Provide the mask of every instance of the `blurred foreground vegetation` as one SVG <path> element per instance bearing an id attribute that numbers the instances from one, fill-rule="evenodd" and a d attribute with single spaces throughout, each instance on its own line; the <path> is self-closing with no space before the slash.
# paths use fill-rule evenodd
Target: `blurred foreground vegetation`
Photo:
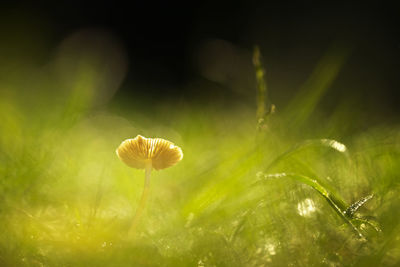
<path id="1" fill-rule="evenodd" d="M 339 104 L 330 117 L 319 111 L 317 104 L 338 73 L 346 53 L 341 50 L 328 53 L 317 66 L 315 71 L 286 108 L 278 107 L 274 114 L 268 113 L 270 101 L 256 103 L 256 92 L 254 88 L 254 105 L 235 100 L 224 103 L 186 100 L 149 98 L 145 94 L 113 95 L 123 78 L 124 62 L 120 53 L 105 46 L 112 53 L 105 65 L 97 50 L 76 47 L 81 37 L 74 37 L 64 42 L 54 60 L 44 66 L 11 59 L 0 66 L 0 218 L 0 266 L 396 266 L 400 265 L 399 190 L 400 156 L 400 131 L 397 125 L 381 119 L 381 123 L 369 126 L 368 115 L 349 104 Z M 115 156 L 115 150 L 122 141 L 137 135 L 169 139 L 184 150 L 184 160 L 172 168 L 153 173 L 149 203 L 136 233 L 127 234 L 143 187 L 144 172 L 128 168 Z"/>

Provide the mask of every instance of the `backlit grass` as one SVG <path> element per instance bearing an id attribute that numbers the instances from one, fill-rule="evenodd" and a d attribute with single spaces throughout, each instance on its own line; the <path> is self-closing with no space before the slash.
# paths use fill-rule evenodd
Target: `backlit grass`
<path id="1" fill-rule="evenodd" d="M 93 71 L 83 76 L 92 65 L 84 64 L 62 98 L 49 97 L 57 84 L 46 71 L 28 83 L 10 79 L 0 84 L 0 228 L 0 262 L 2 266 L 347 266 L 395 266 L 400 263 L 399 192 L 400 154 L 400 131 L 396 124 L 374 124 L 362 131 L 352 126 L 352 120 L 361 120 L 365 116 L 349 106 L 342 106 L 329 118 L 318 112 L 317 103 L 338 71 L 327 73 L 326 64 L 333 64 L 338 70 L 347 52 L 335 51 L 321 61 L 318 67 L 324 71 L 314 73 L 298 97 L 286 108 L 264 114 L 267 119 L 260 121 L 260 107 L 238 101 L 223 105 L 218 103 L 196 104 L 190 100 L 132 99 L 118 95 L 106 105 L 96 105 L 91 85 L 97 77 Z M 182 148 L 185 157 L 179 164 L 161 172 L 154 171 L 148 204 L 134 235 L 127 235 L 143 186 L 143 171 L 131 169 L 121 163 L 114 153 L 121 141 L 139 135 L 169 139 Z M 38 89 L 34 95 L 26 94 L 28 85 Z"/>

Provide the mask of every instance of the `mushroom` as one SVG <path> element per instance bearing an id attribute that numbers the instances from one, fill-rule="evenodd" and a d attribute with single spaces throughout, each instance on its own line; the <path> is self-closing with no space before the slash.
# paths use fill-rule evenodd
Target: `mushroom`
<path id="1" fill-rule="evenodd" d="M 144 187 L 139 204 L 132 222 L 131 229 L 135 227 L 144 209 L 147 200 L 150 182 L 150 178 L 152 169 L 159 170 L 167 168 L 172 166 L 179 162 L 182 159 L 183 155 L 181 148 L 175 145 L 171 142 L 160 138 L 146 138 L 138 134 L 134 139 L 128 139 L 122 142 L 120 146 L 117 148 L 116 153 L 120 160 L 130 167 L 138 169 L 145 169 L 145 182 Z"/>

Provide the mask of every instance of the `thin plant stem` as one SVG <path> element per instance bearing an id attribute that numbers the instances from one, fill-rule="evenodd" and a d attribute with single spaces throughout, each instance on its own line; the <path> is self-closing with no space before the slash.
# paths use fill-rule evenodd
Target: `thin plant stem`
<path id="1" fill-rule="evenodd" d="M 145 172 L 145 182 L 140 201 L 135 214 L 130 228 L 130 232 L 134 232 L 140 220 L 142 214 L 146 206 L 147 199 L 148 199 L 150 184 L 150 180 L 152 168 L 151 162 L 150 161 L 147 165 L 146 163 Z"/>
<path id="2" fill-rule="evenodd" d="M 257 85 L 257 121 L 260 123 L 264 118 L 266 114 L 266 103 L 267 89 L 267 85 L 264 78 L 265 72 L 262 66 L 261 61 L 261 57 L 260 50 L 258 46 L 257 45 L 254 49 L 253 56 L 253 63 L 255 68 Z"/>
<path id="3" fill-rule="evenodd" d="M 267 120 L 269 116 L 275 112 L 275 107 L 270 101 L 268 97 L 268 89 L 266 81 L 265 70 L 263 67 L 261 60 L 261 53 L 259 47 L 255 46 L 253 53 L 253 63 L 255 70 L 256 77 L 257 99 L 257 110 L 256 114 L 257 122 L 257 129 L 259 130 L 266 129 L 267 125 Z"/>

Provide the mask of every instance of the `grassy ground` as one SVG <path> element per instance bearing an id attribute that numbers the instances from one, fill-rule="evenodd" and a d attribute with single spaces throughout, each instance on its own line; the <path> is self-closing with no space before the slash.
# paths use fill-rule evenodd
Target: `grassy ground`
<path id="1" fill-rule="evenodd" d="M 278 109 L 263 122 L 256 119 L 257 107 L 234 101 L 224 104 L 197 104 L 183 101 L 115 98 L 106 106 L 93 105 L 94 98 L 85 80 L 77 80 L 77 90 L 66 91 L 61 98 L 51 89 L 56 83 L 39 75 L 32 86 L 32 80 L 24 81 L 11 77 L 1 84 L 0 115 L 0 266 L 396 266 L 400 265 L 399 190 L 400 156 L 400 131 L 397 125 L 388 123 L 369 126 L 364 114 L 349 105 L 340 106 L 329 116 L 320 114 L 315 105 L 336 74 L 335 70 L 324 68 L 332 65 L 332 57 L 323 60 L 302 91 L 286 109 Z M 116 158 L 115 150 L 122 141 L 137 135 L 169 139 L 182 148 L 184 155 L 183 161 L 171 168 L 153 173 L 149 200 L 146 211 L 134 233 L 127 233 L 144 184 L 144 171 L 130 169 Z M 38 89 L 31 93 L 20 89 L 28 85 Z M 334 63 L 340 68 L 341 58 L 336 55 Z"/>

